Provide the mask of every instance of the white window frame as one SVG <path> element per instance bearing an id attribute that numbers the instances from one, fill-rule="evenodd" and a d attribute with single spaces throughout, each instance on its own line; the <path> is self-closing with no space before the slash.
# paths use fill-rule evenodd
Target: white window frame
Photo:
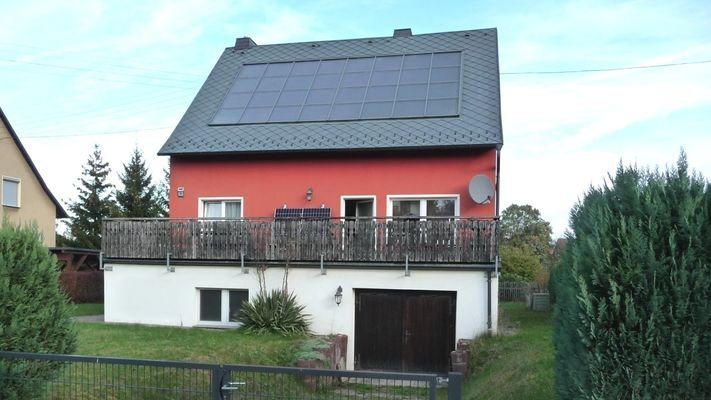
<path id="1" fill-rule="evenodd" d="M 198 218 L 206 218 L 204 215 L 204 208 L 206 202 L 222 202 L 222 206 L 221 215 L 225 216 L 225 202 L 235 202 L 239 201 L 240 205 L 240 218 L 244 218 L 244 197 L 198 197 Z M 218 217 L 221 218 L 226 218 L 224 217 Z"/>
<path id="2" fill-rule="evenodd" d="M 0 199 L 2 206 L 6 207 L 19 208 L 21 207 L 21 179 L 16 177 L 2 175 L 2 184 L 0 184 Z M 5 181 L 17 183 L 17 204 L 6 204 L 5 199 L 5 194 L 3 189 Z"/>
<path id="3" fill-rule="evenodd" d="M 392 214 L 393 210 L 393 200 L 411 200 L 413 201 L 420 200 L 420 218 L 425 220 L 428 216 L 423 214 L 426 210 L 426 200 L 432 200 L 445 199 L 449 198 L 455 200 L 454 218 L 460 218 L 460 194 L 406 194 L 402 195 L 387 195 L 387 218 L 393 218 Z"/>
<path id="4" fill-rule="evenodd" d="M 229 291 L 247 291 L 247 298 L 249 301 L 249 290 L 245 288 L 224 288 L 202 287 L 196 287 L 196 319 L 198 322 L 198 326 L 209 327 L 218 327 L 235 328 L 240 327 L 242 323 L 229 321 Z M 201 303 L 201 290 L 217 290 L 221 291 L 221 301 L 220 305 L 221 317 L 221 321 L 205 321 L 200 319 Z"/>
<path id="5" fill-rule="evenodd" d="M 377 218 L 377 196 L 373 194 L 371 195 L 342 195 L 340 198 L 340 217 L 345 219 L 345 204 L 346 200 L 373 200 L 373 218 Z"/>

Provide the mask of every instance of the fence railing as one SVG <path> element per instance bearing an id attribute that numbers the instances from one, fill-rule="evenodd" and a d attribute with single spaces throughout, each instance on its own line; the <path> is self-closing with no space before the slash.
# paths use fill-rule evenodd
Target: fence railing
<path id="1" fill-rule="evenodd" d="M 523 302 L 527 301 L 527 295 L 540 292 L 548 292 L 548 287 L 535 282 L 499 282 L 499 296 L 498 294 L 499 301 L 506 301 Z"/>
<path id="2" fill-rule="evenodd" d="M 407 259 L 411 263 L 493 263 L 497 254 L 498 238 L 498 221 L 494 219 L 444 218 L 426 220 L 373 218 L 340 219 L 106 219 L 103 225 L 102 250 L 106 258 L 137 259 L 165 259 L 169 254 L 172 259 L 195 260 L 317 261 L 343 262 L 403 262 Z"/>
<path id="3" fill-rule="evenodd" d="M 128 399 L 135 400 L 180 399 L 190 400 L 197 399 L 215 400 L 236 399 L 368 399 L 460 399 L 462 374 L 452 372 L 445 380 L 435 374 L 422 374 L 314 369 L 262 366 L 209 364 L 99 357 L 26 353 L 0 352 L 0 398 L 4 400 L 29 399 L 49 400 L 80 399 Z"/>

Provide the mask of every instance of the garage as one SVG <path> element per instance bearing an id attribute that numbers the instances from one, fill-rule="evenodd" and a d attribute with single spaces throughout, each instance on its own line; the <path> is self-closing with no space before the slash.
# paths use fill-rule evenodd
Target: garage
<path id="1" fill-rule="evenodd" d="M 456 292 L 364 289 L 356 289 L 355 316 L 355 365 L 356 369 L 413 372 L 448 372 L 450 363 L 450 353 L 455 347 L 456 301 Z"/>

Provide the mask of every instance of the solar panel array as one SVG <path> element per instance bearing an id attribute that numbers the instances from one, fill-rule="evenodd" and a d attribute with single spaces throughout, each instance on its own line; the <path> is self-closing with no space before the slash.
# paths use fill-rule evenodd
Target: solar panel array
<path id="1" fill-rule="evenodd" d="M 237 77 L 212 121 L 212 125 L 347 120 L 444 116 L 458 115 L 460 94 L 461 52 L 434 53 L 324 60 L 253 64 L 243 65 Z"/>
<path id="2" fill-rule="evenodd" d="M 331 214 L 331 208 L 276 208 L 275 211 L 275 219 L 309 218 L 330 218 Z"/>

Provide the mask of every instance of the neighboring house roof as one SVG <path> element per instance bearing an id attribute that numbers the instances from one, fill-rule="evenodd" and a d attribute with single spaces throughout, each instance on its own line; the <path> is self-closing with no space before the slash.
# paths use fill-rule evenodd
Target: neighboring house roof
<path id="1" fill-rule="evenodd" d="M 53 195 L 44 181 L 40 174 L 20 140 L 10 123 L 3 111 L 0 107 L 0 119 L 7 129 L 16 146 L 33 172 L 44 191 L 56 207 L 56 218 L 68 218 L 69 216 L 57 199 Z"/>
<path id="2" fill-rule="evenodd" d="M 432 149 L 443 148 L 500 147 L 503 143 L 501 120 L 497 34 L 496 28 L 408 36 L 410 30 L 397 30 L 393 37 L 372 38 L 268 45 L 256 45 L 248 38 L 237 39 L 236 47 L 226 49 L 172 134 L 159 152 L 160 155 L 255 153 L 405 149 Z M 458 116 L 427 117 L 318 122 L 299 122 L 217 125 L 210 125 L 244 65 L 253 64 L 434 53 L 461 52 L 461 72 Z"/>

